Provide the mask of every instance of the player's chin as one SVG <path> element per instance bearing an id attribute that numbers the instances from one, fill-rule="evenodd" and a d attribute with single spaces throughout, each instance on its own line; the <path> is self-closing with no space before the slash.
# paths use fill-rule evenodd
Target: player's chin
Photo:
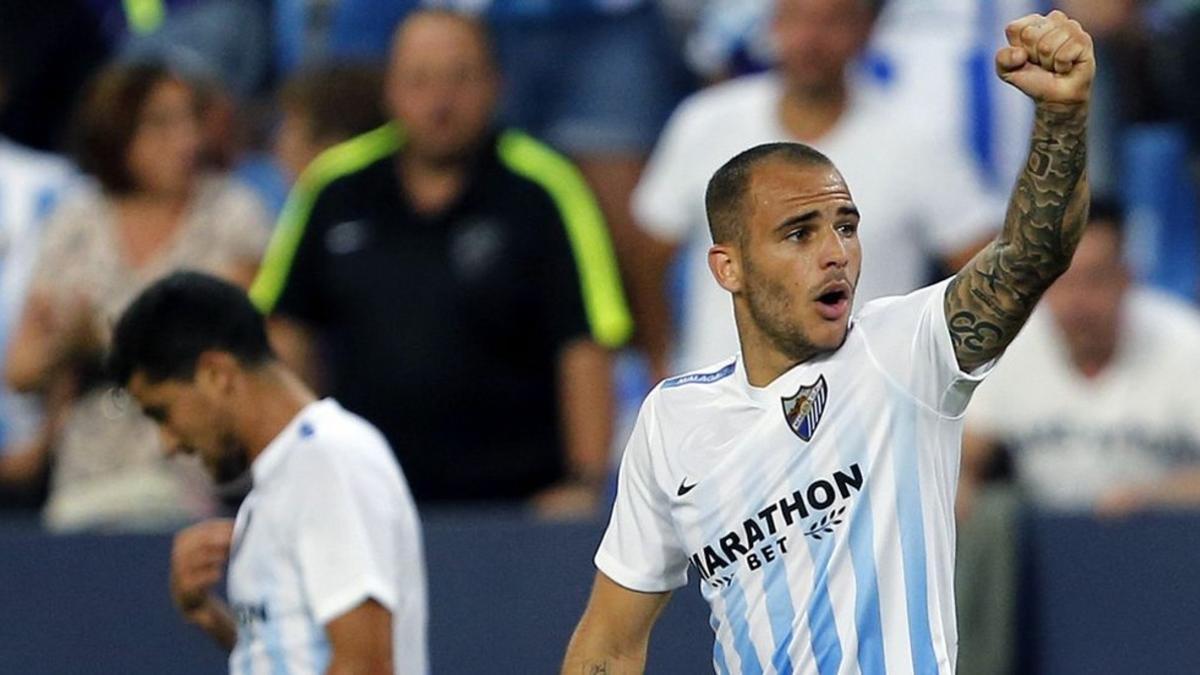
<path id="1" fill-rule="evenodd" d="M 842 318 L 834 320 L 823 319 L 809 331 L 809 338 L 814 347 L 821 351 L 830 351 L 838 349 L 845 341 L 848 330 L 848 318 Z"/>

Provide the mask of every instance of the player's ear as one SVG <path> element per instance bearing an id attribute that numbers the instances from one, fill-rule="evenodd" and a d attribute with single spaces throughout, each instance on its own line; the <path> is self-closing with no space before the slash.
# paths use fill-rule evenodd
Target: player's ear
<path id="1" fill-rule="evenodd" d="M 742 264 L 739 250 L 734 246 L 726 244 L 716 244 L 709 249 L 708 256 L 708 263 L 714 278 L 720 286 L 731 293 L 739 293 L 742 288 Z"/>
<path id="2" fill-rule="evenodd" d="M 216 394 L 228 393 L 235 384 L 238 364 L 235 358 L 227 352 L 210 350 L 202 353 L 197 359 L 194 379 L 197 385 L 209 393 Z"/>

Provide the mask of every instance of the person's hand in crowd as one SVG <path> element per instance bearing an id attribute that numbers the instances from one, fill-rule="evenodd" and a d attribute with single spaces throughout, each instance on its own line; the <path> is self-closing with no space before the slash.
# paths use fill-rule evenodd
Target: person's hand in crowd
<path id="1" fill-rule="evenodd" d="M 44 336 L 60 361 L 69 361 L 78 356 L 100 353 L 104 344 L 102 332 L 92 300 L 84 292 L 73 292 L 63 304 L 58 304 L 45 294 L 37 294 L 29 298 L 28 314 L 38 334 Z"/>
<path id="2" fill-rule="evenodd" d="M 77 356 L 87 356 L 102 353 L 105 345 L 104 332 L 98 319 L 98 313 L 95 308 L 95 304 L 87 294 L 80 292 L 73 296 L 68 307 L 61 311 L 56 318 L 55 332 L 65 352 Z"/>
<path id="3" fill-rule="evenodd" d="M 1152 495 L 1144 487 L 1120 487 L 1109 490 L 1097 500 L 1095 510 L 1097 516 L 1110 519 L 1124 518 L 1147 509 L 1153 501 Z"/>

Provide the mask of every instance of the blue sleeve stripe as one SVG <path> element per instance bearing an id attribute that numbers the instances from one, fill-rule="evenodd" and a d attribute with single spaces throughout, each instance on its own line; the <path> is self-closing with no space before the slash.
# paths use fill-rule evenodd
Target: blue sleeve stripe
<path id="1" fill-rule="evenodd" d="M 733 374 L 736 369 L 736 360 L 716 371 L 705 373 L 697 373 L 680 376 L 666 380 L 662 383 L 662 388 L 671 388 L 683 386 L 689 384 L 709 384 L 725 378 Z"/>

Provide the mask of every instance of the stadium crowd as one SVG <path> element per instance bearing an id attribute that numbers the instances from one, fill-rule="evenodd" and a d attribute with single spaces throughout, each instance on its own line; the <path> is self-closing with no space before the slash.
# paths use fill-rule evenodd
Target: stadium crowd
<path id="1" fill-rule="evenodd" d="M 963 588 L 1011 563 L 1015 514 L 1025 506 L 1121 516 L 1139 509 L 1200 506 L 1200 402 L 1191 383 L 1200 377 L 1200 209 L 1200 91 L 1185 82 L 1200 66 L 1200 3 L 1168 0 L 608 0 L 150 0 L 51 0 L 0 4 L 0 340 L 5 385 L 0 393 L 0 506 L 15 516 L 36 512 L 52 532 L 164 531 L 235 508 L 247 484 L 208 485 L 194 459 L 174 454 L 101 366 L 113 320 L 140 289 L 173 270 L 202 269 L 236 282 L 268 316 L 274 348 L 308 383 L 379 426 L 396 452 L 419 506 L 524 509 L 550 519 L 605 514 L 631 413 L 646 390 L 664 377 L 710 365 L 736 349 L 730 304 L 707 271 L 703 189 L 713 170 L 742 149 L 773 140 L 801 140 L 830 155 L 857 193 L 867 267 L 856 302 L 906 292 L 946 276 L 969 260 L 1002 224 L 1008 192 L 1025 156 L 1032 107 L 991 74 L 1006 21 L 1056 3 L 1096 36 L 1101 68 L 1091 130 L 1092 221 L 1076 259 L 968 409 L 960 506 Z M 962 619 L 1004 632 L 1013 612 L 965 590 Z M 981 672 L 1004 672 L 1006 655 L 965 649 Z"/>

